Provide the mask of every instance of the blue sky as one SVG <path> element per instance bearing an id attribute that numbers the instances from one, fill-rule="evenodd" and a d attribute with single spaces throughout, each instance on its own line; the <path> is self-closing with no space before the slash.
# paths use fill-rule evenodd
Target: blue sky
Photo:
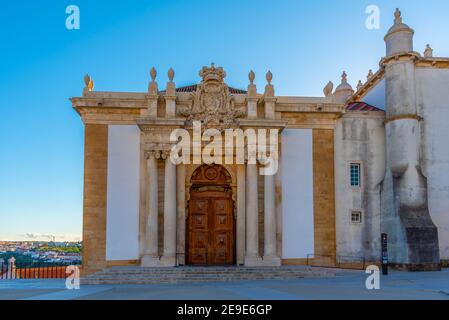
<path id="1" fill-rule="evenodd" d="M 154 65 L 158 71 L 158 81 L 161 89 L 167 80 L 166 71 L 171 67 L 175 69 L 177 86 L 197 83 L 199 68 L 214 62 L 226 69 L 228 85 L 246 89 L 248 70 L 256 71 L 256 83 L 262 91 L 265 73 L 269 68 L 274 75 L 274 83 L 277 95 L 321 96 L 324 85 L 330 80 L 338 85 L 341 72 L 346 69 L 350 83 L 354 86 L 358 79 L 365 79 L 368 69 L 376 70 L 380 59 L 385 52 L 383 37 L 392 23 L 394 8 L 400 7 L 406 23 L 415 29 L 415 50 L 422 52 L 427 43 L 431 44 L 436 56 L 449 56 L 449 19 L 445 16 L 449 9 L 447 0 L 422 2 L 385 0 L 371 1 L 350 0 L 328 1 L 243 1 L 150 1 L 146 0 L 118 1 L 93 0 L 47 1 L 3 1 L 0 12 L 0 103 L 2 114 L 0 129 L 0 240 L 26 240 L 28 234 L 44 239 L 47 234 L 56 235 L 59 240 L 80 238 L 82 221 L 83 167 L 83 125 L 79 117 L 72 109 L 68 98 L 81 95 L 84 73 L 90 73 L 98 91 L 146 91 L 149 79 L 149 69 Z M 381 9 L 381 27 L 378 31 L 365 29 L 365 8 L 372 3 Z M 80 7 L 82 29 L 69 31 L 65 27 L 66 7 L 72 3 Z"/>

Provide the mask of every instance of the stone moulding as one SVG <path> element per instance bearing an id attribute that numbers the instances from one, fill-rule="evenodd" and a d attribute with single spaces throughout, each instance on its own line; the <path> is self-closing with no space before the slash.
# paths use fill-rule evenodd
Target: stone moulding
<path id="1" fill-rule="evenodd" d="M 419 122 L 424 120 L 421 116 L 414 114 L 400 114 L 402 115 L 397 115 L 389 117 L 384 120 L 384 124 L 387 124 L 394 121 L 398 120 L 407 119 L 411 119 L 419 121 Z"/>

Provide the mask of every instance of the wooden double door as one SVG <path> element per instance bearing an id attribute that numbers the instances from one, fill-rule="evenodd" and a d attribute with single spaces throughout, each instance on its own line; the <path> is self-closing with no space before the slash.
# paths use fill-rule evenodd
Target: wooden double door
<path id="1" fill-rule="evenodd" d="M 190 190 L 189 211 L 187 222 L 187 264 L 194 265 L 228 265 L 235 264 L 235 219 L 233 209 L 232 191 L 226 188 L 209 186 Z"/>

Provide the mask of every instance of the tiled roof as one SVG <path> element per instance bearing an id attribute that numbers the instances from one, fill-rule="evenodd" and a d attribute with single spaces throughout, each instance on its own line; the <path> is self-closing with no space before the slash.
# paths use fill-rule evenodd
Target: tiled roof
<path id="1" fill-rule="evenodd" d="M 195 85 L 191 85 L 182 87 L 176 88 L 176 92 L 195 92 L 197 88 L 197 87 L 196 83 Z M 246 94 L 247 92 L 247 91 L 230 87 L 229 88 L 229 92 L 232 94 Z M 165 90 L 160 92 L 165 92 Z"/>
<path id="2" fill-rule="evenodd" d="M 385 111 L 381 109 L 368 104 L 363 102 L 351 102 L 353 103 L 349 103 L 346 108 L 347 111 L 380 111 L 384 112 Z"/>

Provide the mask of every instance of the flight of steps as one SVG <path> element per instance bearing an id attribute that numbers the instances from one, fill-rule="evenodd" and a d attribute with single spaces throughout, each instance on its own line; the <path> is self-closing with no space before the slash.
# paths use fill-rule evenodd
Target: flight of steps
<path id="1" fill-rule="evenodd" d="M 297 266 L 267 267 L 193 267 L 188 266 L 168 268 L 147 268 L 135 266 L 137 267 L 112 267 L 90 275 L 81 278 L 81 284 L 165 284 L 189 283 L 202 282 L 215 282 L 238 281 L 261 280 L 286 280 L 306 278 L 329 278 L 335 276 L 335 271 L 328 269 Z"/>

